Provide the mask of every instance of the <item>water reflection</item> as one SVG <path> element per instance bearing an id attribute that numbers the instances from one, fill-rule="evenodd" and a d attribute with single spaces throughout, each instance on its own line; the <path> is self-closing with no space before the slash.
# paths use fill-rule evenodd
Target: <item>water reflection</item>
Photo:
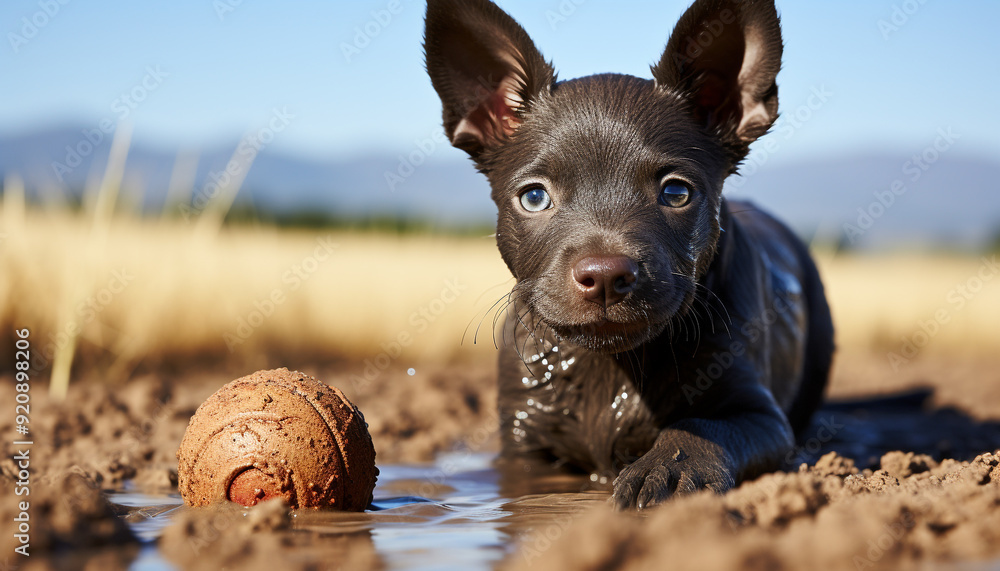
<path id="1" fill-rule="evenodd" d="M 554 539 L 582 509 L 607 500 L 608 491 L 596 490 L 587 477 L 565 475 L 537 466 L 496 466 L 492 454 L 443 454 L 435 463 L 426 465 L 382 465 L 372 509 L 363 513 L 302 510 L 294 512 L 290 541 L 296 544 L 298 558 L 316 552 L 326 561 L 343 560 L 336 552 L 361 547 L 360 543 L 370 543 L 380 563 L 391 569 L 490 569 L 514 551 L 525 537 Z M 112 494 L 111 501 L 120 506 L 129 524 L 146 545 L 132 569 L 173 569 L 154 542 L 164 529 L 187 512 L 177 495 L 151 496 L 130 493 Z"/>

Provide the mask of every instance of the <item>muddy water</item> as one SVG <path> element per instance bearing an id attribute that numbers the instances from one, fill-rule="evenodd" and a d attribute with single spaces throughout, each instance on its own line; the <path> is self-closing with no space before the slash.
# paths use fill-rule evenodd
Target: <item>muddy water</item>
<path id="1" fill-rule="evenodd" d="M 335 542 L 343 536 L 370 542 L 376 554 L 388 569 L 436 570 L 449 569 L 462 570 L 491 569 L 523 541 L 531 540 L 528 546 L 542 551 L 551 540 L 557 538 L 581 510 L 607 500 L 608 492 L 581 476 L 538 476 L 522 479 L 518 489 L 501 486 L 501 474 L 492 466 L 492 455 L 449 454 L 430 465 L 382 465 L 372 510 L 358 514 L 303 510 L 293 514 L 293 528 L 319 533 L 323 541 Z M 157 549 L 156 539 L 184 508 L 179 495 L 151 496 L 126 492 L 110 494 L 111 501 L 128 509 L 126 519 L 145 545 L 130 568 L 136 570 L 168 570 L 177 568 Z M 524 552 L 531 558 L 532 548 Z"/>
<path id="2" fill-rule="evenodd" d="M 581 510 L 607 500 L 609 484 L 584 477 L 555 474 L 539 466 L 531 466 L 528 472 L 502 473 L 493 467 L 493 456 L 463 452 L 443 455 L 431 465 L 382 465 L 372 510 L 359 514 L 303 510 L 293 515 L 293 528 L 313 533 L 317 539 L 306 542 L 305 549 L 322 554 L 313 560 L 337 562 L 344 553 L 368 550 L 388 569 L 490 569 L 520 546 L 518 557 L 542 557 L 553 540 L 559 538 Z M 1000 422 L 979 422 L 954 409 L 930 409 L 930 390 L 915 390 L 876 398 L 829 403 L 816 417 L 786 469 L 797 471 L 799 463 L 814 464 L 821 455 L 833 451 L 852 459 L 861 468 L 877 468 L 882 455 L 891 450 L 907 450 L 942 458 L 971 459 L 983 451 L 1000 449 Z M 144 543 L 131 568 L 155 570 L 175 568 L 158 549 L 156 539 L 185 509 L 178 495 L 156 496 L 116 493 L 110 499 L 124 508 L 126 519 Z"/>

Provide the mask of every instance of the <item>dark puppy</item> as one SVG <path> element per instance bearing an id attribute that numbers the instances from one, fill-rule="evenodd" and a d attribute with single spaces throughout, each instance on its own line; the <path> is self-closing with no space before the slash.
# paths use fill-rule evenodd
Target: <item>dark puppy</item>
<path id="1" fill-rule="evenodd" d="M 682 16 L 650 80 L 611 73 L 560 82 L 523 29 L 489 0 L 429 0 L 425 44 L 428 72 L 443 102 L 445 130 L 454 145 L 468 152 L 490 181 L 499 213 L 496 242 L 515 279 L 504 333 L 507 342 L 500 356 L 500 401 L 505 457 L 537 456 L 615 479 L 613 500 L 619 507 L 650 507 L 673 495 L 708 488 L 722 493 L 742 480 L 778 466 L 822 399 L 833 351 L 833 328 L 822 285 L 805 246 L 781 223 L 747 204 L 728 203 L 722 196 L 723 180 L 736 171 L 751 142 L 767 132 L 777 117 L 777 77 L 782 51 L 779 20 L 772 0 L 699 0 Z"/>

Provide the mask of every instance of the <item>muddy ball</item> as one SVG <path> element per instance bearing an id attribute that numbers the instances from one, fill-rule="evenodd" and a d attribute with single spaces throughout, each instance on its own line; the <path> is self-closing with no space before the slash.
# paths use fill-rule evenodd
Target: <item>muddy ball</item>
<path id="1" fill-rule="evenodd" d="M 375 450 L 362 413 L 337 389 L 299 372 L 278 369 L 257 372 L 224 385 L 200 406 L 190 421 L 177 454 L 179 490 L 187 506 L 202 506 L 229 500 L 248 507 L 273 498 L 284 498 L 292 508 L 330 508 L 361 512 L 370 504 L 378 473 L 375 463 Z"/>

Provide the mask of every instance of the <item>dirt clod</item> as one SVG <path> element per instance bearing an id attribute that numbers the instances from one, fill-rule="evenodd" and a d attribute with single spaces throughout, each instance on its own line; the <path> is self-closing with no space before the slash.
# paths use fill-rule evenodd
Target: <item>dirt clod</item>
<path id="1" fill-rule="evenodd" d="M 602 506 L 581 517 L 544 552 L 527 545 L 507 561 L 507 569 L 657 569 L 666 561 L 671 569 L 809 569 L 851 570 L 881 568 L 916 568 L 930 561 L 971 561 L 998 557 L 1000 547 L 1000 452 L 984 454 L 965 464 L 949 460 L 938 463 L 925 456 L 896 452 L 883 456 L 881 470 L 859 474 L 850 460 L 833 454 L 825 456 L 817 464 L 793 474 L 770 474 L 745 484 L 723 497 L 703 493 L 667 502 L 645 517 L 630 513 L 618 513 Z"/>

